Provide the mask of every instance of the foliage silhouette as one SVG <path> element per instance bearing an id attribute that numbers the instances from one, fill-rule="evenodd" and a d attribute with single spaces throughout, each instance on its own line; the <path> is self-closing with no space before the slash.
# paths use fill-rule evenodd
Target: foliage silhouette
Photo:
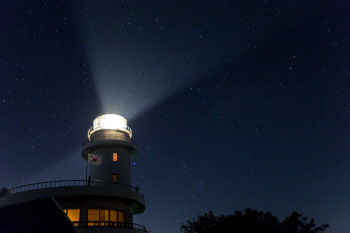
<path id="1" fill-rule="evenodd" d="M 270 212 L 263 213 L 263 212 L 247 208 L 244 212 L 235 210 L 234 215 L 228 215 L 214 216 L 213 212 L 206 213 L 202 216 L 198 216 L 196 220 L 190 221 L 188 220 L 186 225 L 182 224 L 180 231 L 187 233 L 219 233 L 217 232 L 226 233 L 319 233 L 324 232 L 325 229 L 329 227 L 328 223 L 321 226 L 316 227 L 314 223 L 314 218 L 307 222 L 307 217 L 304 217 L 296 212 L 294 212 L 282 222 L 279 221 L 277 217 L 273 216 Z"/>

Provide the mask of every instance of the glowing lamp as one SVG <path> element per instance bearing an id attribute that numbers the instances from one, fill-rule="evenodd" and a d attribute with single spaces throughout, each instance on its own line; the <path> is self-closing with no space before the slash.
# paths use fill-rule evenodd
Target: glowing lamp
<path id="1" fill-rule="evenodd" d="M 127 125 L 127 120 L 123 117 L 119 115 L 111 114 L 106 114 L 98 117 L 94 119 L 93 124 L 93 126 L 89 129 L 88 133 L 88 137 L 90 140 L 90 136 L 95 132 L 99 130 L 116 130 L 123 131 L 130 135 L 130 139 L 132 136 L 132 132 L 131 128 Z"/>

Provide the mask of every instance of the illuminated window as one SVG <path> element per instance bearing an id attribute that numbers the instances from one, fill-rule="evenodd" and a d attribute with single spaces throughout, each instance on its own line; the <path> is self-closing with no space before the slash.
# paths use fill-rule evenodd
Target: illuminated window
<path id="1" fill-rule="evenodd" d="M 124 212 L 122 212 L 118 211 L 118 222 L 124 222 Z"/>
<path id="2" fill-rule="evenodd" d="M 117 219 L 117 213 L 119 213 L 115 210 L 110 210 L 110 221 L 113 222 L 118 222 Z"/>
<path id="3" fill-rule="evenodd" d="M 113 153 L 113 161 L 117 161 L 117 153 Z"/>
<path id="4" fill-rule="evenodd" d="M 122 226 L 123 228 L 125 219 L 124 218 L 124 212 L 116 210 L 100 209 L 88 209 L 88 226 Z"/>
<path id="5" fill-rule="evenodd" d="M 113 174 L 113 183 L 118 183 L 118 175 L 117 174 Z"/>
<path id="6" fill-rule="evenodd" d="M 88 226 L 94 226 L 98 225 L 99 217 L 99 209 L 88 209 Z"/>
<path id="7" fill-rule="evenodd" d="M 120 227 L 124 227 L 124 223 L 123 225 L 124 221 L 124 212 L 118 211 L 118 221 L 117 225 Z"/>
<path id="8" fill-rule="evenodd" d="M 108 225 L 108 223 L 105 223 L 107 224 L 104 223 L 109 221 L 109 210 L 100 210 L 100 219 L 101 223 L 100 224 L 101 226 Z"/>
<path id="9" fill-rule="evenodd" d="M 75 226 L 78 226 L 78 223 L 76 222 L 79 222 L 80 216 L 80 209 L 63 209 L 64 212 L 68 217 L 71 221 L 72 222 L 73 222 Z"/>

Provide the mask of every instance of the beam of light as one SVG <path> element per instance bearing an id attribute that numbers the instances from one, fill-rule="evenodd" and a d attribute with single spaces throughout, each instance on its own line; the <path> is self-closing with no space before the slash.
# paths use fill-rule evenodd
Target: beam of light
<path id="1" fill-rule="evenodd" d="M 23 179 L 22 183 L 16 184 L 16 186 L 48 181 L 63 180 L 84 180 L 86 179 L 85 175 L 86 171 L 86 164 L 82 158 L 79 154 L 81 153 L 81 148 L 77 148 L 73 151 L 68 152 L 66 156 L 45 167 L 45 168 L 37 172 L 33 175 L 28 177 L 27 179 Z"/>
<path id="2" fill-rule="evenodd" d="M 256 49 L 263 42 L 262 37 L 267 40 L 266 35 L 276 36 L 271 34 L 262 27 L 256 27 L 251 35 L 245 24 L 236 24 L 244 17 L 244 13 L 232 15 L 230 10 L 222 6 L 222 12 L 218 9 L 212 9 L 208 6 L 199 11 L 205 15 L 201 20 L 207 21 L 199 24 L 197 15 L 190 14 L 188 10 L 172 12 L 166 2 L 160 3 L 155 6 L 145 1 L 132 2 L 124 1 L 101 2 L 97 4 L 91 1 L 79 1 L 73 7 L 85 48 L 91 70 L 102 105 L 104 113 L 114 113 L 122 115 L 130 120 L 185 88 L 189 87 L 209 75 L 215 77 L 218 68 L 226 64 L 232 64 Z M 221 17 L 229 20 L 224 24 L 215 21 L 219 12 L 225 14 Z M 184 5 L 175 1 L 171 7 L 175 9 L 182 9 Z M 220 27 L 220 33 L 215 33 L 216 27 Z M 234 30 L 231 25 L 236 25 Z"/>
<path id="3" fill-rule="evenodd" d="M 162 12 L 162 5 L 153 6 L 144 1 L 134 2 L 124 2 L 120 1 L 92 3 L 86 1 L 73 6 L 93 77 L 102 103 L 104 113 L 114 113 L 122 115 L 130 120 L 184 88 L 188 87 L 209 73 L 214 72 L 216 68 L 235 59 L 239 59 L 243 45 L 258 40 L 256 36 L 249 38 L 242 34 L 235 33 L 222 35 L 213 33 L 205 25 L 190 24 L 182 25 L 182 18 L 190 17 L 185 22 L 196 22 L 195 16 L 184 13 L 183 17 L 163 16 L 159 18 L 154 15 L 154 11 Z M 230 17 L 233 23 L 242 16 L 238 15 L 234 18 Z M 194 28 L 198 28 L 199 33 L 188 33 Z M 207 17 L 216 17 L 214 12 Z M 226 29 L 231 32 L 230 23 Z"/>

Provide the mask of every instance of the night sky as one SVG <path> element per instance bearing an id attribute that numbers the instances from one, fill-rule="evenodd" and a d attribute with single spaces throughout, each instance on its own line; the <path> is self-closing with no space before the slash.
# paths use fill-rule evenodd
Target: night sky
<path id="1" fill-rule="evenodd" d="M 181 224 L 211 210 L 217 215 L 229 214 L 249 208 L 271 212 L 282 220 L 294 211 L 316 220 L 316 224 L 328 223 L 331 227 L 325 232 L 340 233 L 350 232 L 350 33 L 350 1 L 253 1 L 118 0 L 110 1 L 1 1 L 0 16 L 0 187 L 15 187 L 25 184 L 52 180 L 85 179 L 86 162 L 81 157 L 81 146 L 95 117 L 113 112 L 126 117 L 138 146 L 138 155 L 132 162 L 132 186 L 139 186 L 146 199 L 146 211 L 133 220 L 145 226 L 152 233 L 179 233 Z"/>

